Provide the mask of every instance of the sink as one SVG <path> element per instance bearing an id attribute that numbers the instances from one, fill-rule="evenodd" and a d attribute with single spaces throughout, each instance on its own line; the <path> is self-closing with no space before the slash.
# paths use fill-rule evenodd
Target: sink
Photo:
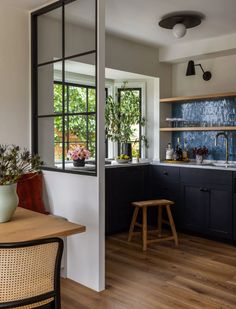
<path id="1" fill-rule="evenodd" d="M 231 163 L 225 164 L 227 163 L 212 163 L 212 165 L 217 167 L 232 168 L 236 168 L 236 164 Z"/>

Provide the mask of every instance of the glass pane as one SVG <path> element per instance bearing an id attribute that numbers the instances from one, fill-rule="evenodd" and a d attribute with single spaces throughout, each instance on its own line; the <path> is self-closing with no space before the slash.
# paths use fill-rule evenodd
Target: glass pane
<path id="1" fill-rule="evenodd" d="M 62 81 L 62 63 L 60 62 L 58 63 L 42 66 L 38 68 L 38 115 L 51 115 L 55 113 L 62 113 L 62 86 L 60 85 Z"/>
<path id="2" fill-rule="evenodd" d="M 74 84 L 79 85 L 83 85 L 95 87 L 96 85 L 96 77 L 95 54 L 91 54 L 84 56 L 80 57 L 76 57 L 66 61 L 65 64 L 65 82 Z"/>
<path id="3" fill-rule="evenodd" d="M 88 88 L 88 112 L 95 112 L 96 110 L 96 90 L 94 88 L 90 88 L 89 90 Z"/>
<path id="4" fill-rule="evenodd" d="M 124 137 L 125 137 L 127 141 L 134 142 L 138 142 L 140 137 L 139 135 L 140 133 L 140 128 L 139 126 L 141 117 L 141 113 L 140 106 L 141 108 L 140 90 L 132 89 L 127 89 L 123 90 L 120 90 L 120 97 L 121 115 L 120 113 L 121 121 L 121 125 L 120 127 Z"/>
<path id="5" fill-rule="evenodd" d="M 66 45 L 65 51 L 66 57 L 71 56 L 85 52 L 96 49 L 95 48 L 95 2 L 96 0 L 77 0 L 65 6 L 65 41 Z"/>
<path id="6" fill-rule="evenodd" d="M 45 167 L 62 168 L 62 117 L 48 117 L 44 118 L 38 118 L 38 150 L 41 157 L 44 162 Z"/>
<path id="7" fill-rule="evenodd" d="M 96 146 L 95 142 L 90 142 L 88 146 L 89 152 L 90 150 L 91 159 L 95 159 L 96 155 Z"/>
<path id="8" fill-rule="evenodd" d="M 62 7 L 45 14 L 38 17 L 38 64 L 62 58 Z"/>
<path id="9" fill-rule="evenodd" d="M 88 138 L 89 142 L 95 142 L 96 140 L 96 119 L 95 115 L 92 115 L 88 116 Z"/>
<path id="10" fill-rule="evenodd" d="M 75 86 L 69 85 L 68 88 L 68 94 L 69 102 L 68 100 L 69 108 L 69 112 L 71 113 L 86 112 L 87 110 L 87 88 L 82 86 Z"/>
<path id="11" fill-rule="evenodd" d="M 80 144 L 87 147 L 87 135 L 88 137 L 87 128 L 87 116 L 68 116 L 65 124 L 66 126 L 66 132 L 67 138 L 66 142 L 70 143 L 71 144 Z"/>

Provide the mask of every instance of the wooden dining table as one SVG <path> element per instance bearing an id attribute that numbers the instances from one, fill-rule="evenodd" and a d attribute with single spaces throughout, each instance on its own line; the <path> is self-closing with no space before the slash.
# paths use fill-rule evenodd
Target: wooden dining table
<path id="1" fill-rule="evenodd" d="M 56 217 L 42 214 L 32 211 L 18 207 L 17 208 L 12 219 L 8 222 L 0 224 L 0 243 L 5 243 L 20 242 L 38 239 L 53 237 L 64 237 L 76 234 L 85 232 L 86 230 L 85 226 L 73 223 L 61 218 Z"/>

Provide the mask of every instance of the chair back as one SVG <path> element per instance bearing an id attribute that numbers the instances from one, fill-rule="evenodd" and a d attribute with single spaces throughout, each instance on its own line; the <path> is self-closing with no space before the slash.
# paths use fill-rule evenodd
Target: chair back
<path id="1" fill-rule="evenodd" d="M 63 241 L 59 238 L 51 238 L 47 239 L 36 240 L 19 243 L 0 244 L 0 308 L 14 308 L 21 307 L 25 309 L 34 308 L 36 303 L 38 308 L 39 307 L 50 303 L 52 308 L 60 309 L 60 267 L 63 250 Z"/>

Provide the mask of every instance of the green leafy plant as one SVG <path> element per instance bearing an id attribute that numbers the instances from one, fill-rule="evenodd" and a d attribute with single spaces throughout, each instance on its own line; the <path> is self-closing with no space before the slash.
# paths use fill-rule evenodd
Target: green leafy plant
<path id="1" fill-rule="evenodd" d="M 82 142 L 87 140 L 87 133 L 88 133 L 89 143 L 89 150 L 93 158 L 95 155 L 95 150 L 96 128 L 96 120 L 94 115 L 88 116 L 88 132 L 87 131 L 87 115 L 76 116 L 78 115 L 74 115 L 65 118 L 65 126 L 69 131 L 70 140 L 70 144 L 76 146 L 78 142 Z M 87 96 L 86 88 L 77 86 L 70 86 L 65 88 L 65 96 L 69 95 L 69 111 L 67 111 L 67 107 L 65 108 L 65 112 L 75 113 L 80 112 L 86 112 L 87 108 L 86 104 Z M 62 84 L 54 84 L 54 111 L 57 113 L 62 113 Z M 58 143 L 62 142 L 62 133 L 63 129 L 62 122 L 62 117 L 54 117 L 54 140 Z M 88 90 L 88 112 L 94 112 L 96 109 L 96 91 L 93 87 Z"/>
<path id="2" fill-rule="evenodd" d="M 137 125 L 145 126 L 147 120 L 143 117 L 140 117 L 140 98 L 137 92 L 126 88 L 128 82 L 124 82 L 120 94 L 120 100 L 116 99 L 109 95 L 106 101 L 105 113 L 105 117 L 106 137 L 114 141 L 123 143 L 127 143 L 132 141 L 136 131 Z M 148 147 L 148 142 L 145 136 L 142 134 L 141 139 L 145 144 L 146 147 Z M 118 97 L 118 93 L 116 96 Z M 138 142 L 138 140 L 135 141 Z"/>
<path id="3" fill-rule="evenodd" d="M 25 149 L 21 150 L 19 146 L 9 145 L 0 145 L 0 185 L 7 185 L 16 183 L 20 179 L 23 174 L 39 171 L 43 163 L 38 155 L 31 155 L 29 151 Z"/>

